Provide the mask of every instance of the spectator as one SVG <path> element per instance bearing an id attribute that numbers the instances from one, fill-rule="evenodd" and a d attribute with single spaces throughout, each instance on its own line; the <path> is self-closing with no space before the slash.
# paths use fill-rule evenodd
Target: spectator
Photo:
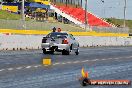
<path id="1" fill-rule="evenodd" d="M 55 31 L 56 33 L 56 28 L 55 27 L 52 29 L 54 33 Z"/>

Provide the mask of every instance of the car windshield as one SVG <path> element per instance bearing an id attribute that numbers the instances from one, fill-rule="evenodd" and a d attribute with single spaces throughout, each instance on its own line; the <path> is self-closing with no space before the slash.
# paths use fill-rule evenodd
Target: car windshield
<path id="1" fill-rule="evenodd" d="M 55 38 L 65 38 L 69 35 L 67 33 L 63 33 L 53 32 L 55 33 L 51 33 L 46 36 L 46 37 Z"/>

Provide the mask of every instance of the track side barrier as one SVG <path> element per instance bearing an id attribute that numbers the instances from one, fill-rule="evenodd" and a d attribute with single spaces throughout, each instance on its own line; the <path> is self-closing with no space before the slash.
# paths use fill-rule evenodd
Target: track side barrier
<path id="1" fill-rule="evenodd" d="M 24 50 L 37 49 L 41 49 L 41 45 L 42 39 L 45 35 L 0 35 L 0 50 Z M 74 36 L 79 43 L 79 46 L 82 47 L 95 47 L 110 46 L 131 46 L 132 44 L 132 39 L 131 37 L 127 38 L 129 37 L 106 37 L 90 36 Z"/>

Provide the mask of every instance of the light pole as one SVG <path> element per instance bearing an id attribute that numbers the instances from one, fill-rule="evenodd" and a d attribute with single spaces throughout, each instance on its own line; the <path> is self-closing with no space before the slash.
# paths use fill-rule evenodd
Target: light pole
<path id="1" fill-rule="evenodd" d="M 24 6 L 24 0 L 22 0 L 22 5 L 21 9 L 22 21 L 23 28 L 25 28 L 25 19 Z"/>
<path id="2" fill-rule="evenodd" d="M 104 16 L 105 19 L 105 7 L 104 0 L 101 0 L 102 4 L 103 4 L 103 8 L 102 12 Z"/>
<path id="3" fill-rule="evenodd" d="M 126 8 L 127 0 L 125 0 L 124 5 L 124 27 L 126 27 Z"/>
<path id="4" fill-rule="evenodd" d="M 82 6 L 82 0 L 81 1 L 81 8 Z"/>
<path id="5" fill-rule="evenodd" d="M 66 1 L 66 7 L 67 5 L 67 0 Z"/>
<path id="6" fill-rule="evenodd" d="M 87 26 L 88 22 L 87 18 L 88 20 L 87 13 L 87 0 L 85 0 L 85 31 L 87 31 Z"/>

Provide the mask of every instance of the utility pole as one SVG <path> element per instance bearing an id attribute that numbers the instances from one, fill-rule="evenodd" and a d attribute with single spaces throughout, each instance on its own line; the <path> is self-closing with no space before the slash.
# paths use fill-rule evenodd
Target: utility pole
<path id="1" fill-rule="evenodd" d="M 87 14 L 87 0 L 85 0 L 85 31 L 87 31 L 88 20 L 86 19 L 88 19 Z"/>
<path id="2" fill-rule="evenodd" d="M 125 0 L 124 5 L 124 27 L 126 27 L 126 8 L 127 0 Z"/>
<path id="3" fill-rule="evenodd" d="M 24 0 L 22 0 L 22 2 L 21 6 L 22 4 L 21 9 L 22 21 L 23 28 L 25 28 L 25 17 L 24 8 L 25 4 L 24 6 Z"/>

